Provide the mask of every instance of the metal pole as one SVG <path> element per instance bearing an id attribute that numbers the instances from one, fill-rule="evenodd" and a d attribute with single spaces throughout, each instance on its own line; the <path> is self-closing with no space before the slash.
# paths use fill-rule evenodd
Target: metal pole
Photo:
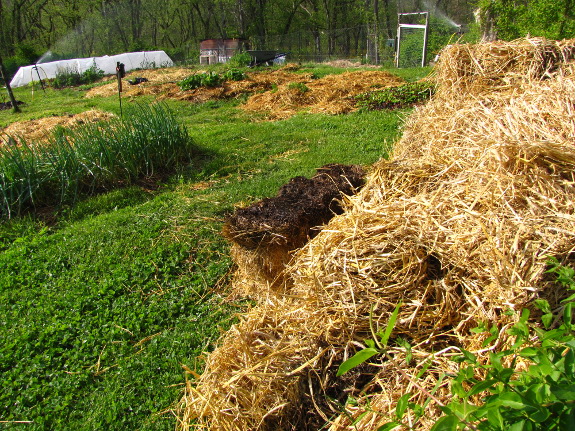
<path id="1" fill-rule="evenodd" d="M 401 26 L 398 26 L 396 49 L 396 53 L 395 64 L 396 68 L 399 68 L 399 58 L 400 54 L 401 36 Z"/>
<path id="2" fill-rule="evenodd" d="M 38 77 L 40 83 L 43 91 L 45 94 L 45 87 L 43 81 L 40 76 L 37 64 L 34 67 L 35 71 L 36 70 Z"/>
<path id="3" fill-rule="evenodd" d="M 422 67 L 425 67 L 426 61 L 426 57 L 428 41 L 428 37 L 429 19 L 429 13 L 425 13 L 426 18 L 424 34 L 423 57 L 422 55 Z"/>

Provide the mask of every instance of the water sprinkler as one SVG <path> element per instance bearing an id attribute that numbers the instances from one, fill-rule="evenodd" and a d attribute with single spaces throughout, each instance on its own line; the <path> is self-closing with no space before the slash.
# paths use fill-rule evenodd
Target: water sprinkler
<path id="1" fill-rule="evenodd" d="M 37 63 L 35 63 L 33 67 L 33 70 L 35 70 L 38 76 L 39 81 L 41 85 L 41 87 L 44 93 L 45 93 L 45 87 L 42 79 L 40 75 Z"/>
<path id="2" fill-rule="evenodd" d="M 121 91 L 122 93 L 122 83 L 121 79 L 124 78 L 125 74 L 125 66 L 122 62 L 117 62 L 116 70 L 116 74 L 118 86 L 118 92 L 120 108 L 120 115 L 121 119 L 123 117 L 122 106 Z"/>

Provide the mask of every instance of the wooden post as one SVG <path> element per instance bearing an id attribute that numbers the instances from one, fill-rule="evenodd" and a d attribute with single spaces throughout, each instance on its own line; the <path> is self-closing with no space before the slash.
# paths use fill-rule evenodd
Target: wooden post
<path id="1" fill-rule="evenodd" d="M 125 67 L 123 63 L 117 62 L 116 73 L 118 89 L 118 93 L 120 108 L 120 117 L 123 118 L 122 105 L 122 100 L 121 96 L 122 88 L 122 79 L 125 75 Z"/>

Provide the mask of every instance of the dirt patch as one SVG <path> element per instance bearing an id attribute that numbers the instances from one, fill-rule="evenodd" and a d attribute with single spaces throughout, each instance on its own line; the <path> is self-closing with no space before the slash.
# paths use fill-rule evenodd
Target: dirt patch
<path id="1" fill-rule="evenodd" d="M 311 179 L 301 176 L 293 178 L 279 190 L 276 197 L 264 199 L 247 207 L 238 209 L 227 219 L 222 232 L 234 245 L 233 257 L 240 270 L 250 274 L 259 273 L 263 281 L 276 285 L 283 283 L 282 273 L 291 256 L 292 251 L 302 246 L 319 232 L 318 226 L 325 224 L 334 216 L 342 212 L 341 198 L 357 193 L 363 184 L 365 173 L 361 167 L 356 165 L 348 165 L 330 164 L 318 169 L 316 174 Z"/>
<path id="2" fill-rule="evenodd" d="M 5 142 L 7 136 L 20 137 L 27 141 L 40 141 L 46 139 L 53 130 L 57 127 L 62 127 L 73 128 L 82 124 L 91 123 L 108 120 L 114 116 L 113 114 L 97 110 L 90 110 L 82 113 L 71 115 L 46 117 L 39 119 L 13 123 L 0 131 L 0 143 Z"/>

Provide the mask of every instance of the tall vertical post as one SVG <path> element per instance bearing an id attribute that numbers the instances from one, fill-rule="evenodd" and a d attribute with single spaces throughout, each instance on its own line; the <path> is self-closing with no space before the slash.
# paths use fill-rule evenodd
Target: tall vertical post
<path id="1" fill-rule="evenodd" d="M 122 80 L 121 80 L 125 75 L 125 67 L 123 63 L 117 62 L 116 71 L 117 82 L 118 88 L 118 92 L 120 111 L 120 117 L 123 118 L 122 105 L 122 100 L 121 96 L 122 88 Z"/>
<path id="2" fill-rule="evenodd" d="M 374 5 L 375 27 L 375 64 L 379 64 L 380 63 L 379 54 L 379 0 L 374 0 Z"/>
<path id="3" fill-rule="evenodd" d="M 396 47 L 396 53 L 395 64 L 396 68 L 399 68 L 400 49 L 401 43 L 401 26 L 398 26 L 397 36 Z"/>
<path id="4" fill-rule="evenodd" d="M 422 58 L 422 62 L 421 67 L 425 67 L 426 62 L 426 58 L 428 41 L 429 18 L 429 13 L 425 11 L 425 17 L 426 19 L 425 23 L 424 36 L 424 40 Z"/>

